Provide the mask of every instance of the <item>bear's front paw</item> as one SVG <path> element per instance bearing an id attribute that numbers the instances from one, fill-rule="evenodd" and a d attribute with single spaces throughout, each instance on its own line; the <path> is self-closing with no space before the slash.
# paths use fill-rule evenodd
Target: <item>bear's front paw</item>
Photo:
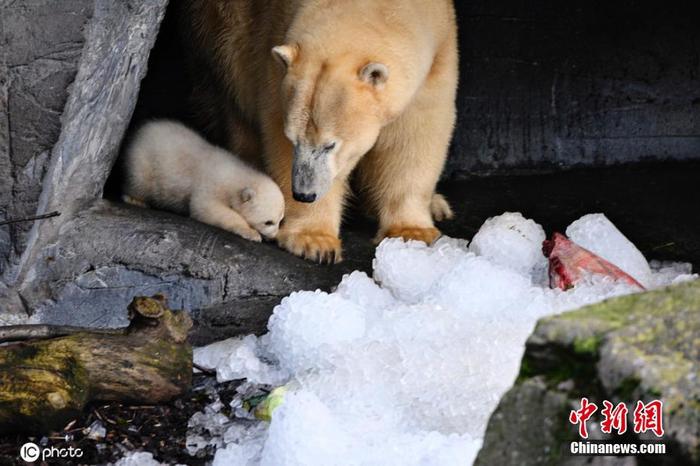
<path id="1" fill-rule="evenodd" d="M 250 241 L 257 242 L 261 242 L 262 240 L 261 234 L 257 231 L 251 228 L 245 229 L 238 229 L 234 232 L 243 238 Z"/>
<path id="2" fill-rule="evenodd" d="M 422 241 L 429 245 L 433 243 L 441 234 L 439 230 L 433 227 L 425 228 L 403 225 L 396 225 L 398 226 L 393 226 L 388 229 L 384 233 L 379 235 L 378 242 L 387 237 L 391 238 L 396 237 L 400 237 L 407 241 L 410 240 Z"/>
<path id="3" fill-rule="evenodd" d="M 319 231 L 303 231 L 291 232 L 279 231 L 277 238 L 279 246 L 296 255 L 315 262 L 331 264 L 342 262 L 342 254 L 341 241 L 337 236 Z"/>

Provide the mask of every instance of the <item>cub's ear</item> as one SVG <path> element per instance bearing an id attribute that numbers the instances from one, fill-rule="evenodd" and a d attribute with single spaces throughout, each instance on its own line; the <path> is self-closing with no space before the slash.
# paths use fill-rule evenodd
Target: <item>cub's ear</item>
<path id="1" fill-rule="evenodd" d="M 361 80 L 378 88 L 379 88 L 385 84 L 389 77 L 389 70 L 387 66 L 381 63 L 375 62 L 371 62 L 363 67 L 360 71 L 359 76 Z"/>
<path id="2" fill-rule="evenodd" d="M 245 188 L 240 191 L 239 196 L 242 203 L 246 203 L 249 202 L 254 199 L 254 198 L 256 194 L 255 190 L 251 188 Z"/>
<path id="3" fill-rule="evenodd" d="M 296 58 L 298 53 L 298 47 L 291 45 L 281 45 L 272 48 L 272 53 L 279 63 L 283 66 L 285 70 L 289 68 Z"/>

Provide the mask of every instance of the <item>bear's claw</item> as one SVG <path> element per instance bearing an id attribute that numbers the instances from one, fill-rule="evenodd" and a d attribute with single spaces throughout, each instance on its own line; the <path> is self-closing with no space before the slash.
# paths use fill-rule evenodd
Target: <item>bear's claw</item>
<path id="1" fill-rule="evenodd" d="M 278 245 L 293 254 L 315 262 L 329 264 L 338 263 L 342 261 L 342 253 L 341 242 L 339 238 L 331 234 L 313 231 L 301 231 L 303 232 L 286 233 L 280 232 L 277 237 Z"/>
<path id="2" fill-rule="evenodd" d="M 412 240 L 422 241 L 429 245 L 433 243 L 441 234 L 441 233 L 438 229 L 433 227 L 429 228 L 425 228 L 406 226 L 393 226 L 388 229 L 380 239 L 380 240 L 386 237 L 400 237 L 407 241 Z"/>

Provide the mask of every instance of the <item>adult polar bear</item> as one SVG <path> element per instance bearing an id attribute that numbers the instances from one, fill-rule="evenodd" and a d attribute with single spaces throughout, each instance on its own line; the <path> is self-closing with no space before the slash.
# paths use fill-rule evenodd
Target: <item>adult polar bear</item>
<path id="1" fill-rule="evenodd" d="M 434 191 L 445 161 L 455 119 L 455 98 L 458 74 L 457 28 L 452 0 L 198 0 L 181 2 L 181 21 L 194 80 L 195 112 L 213 137 L 244 158 L 263 167 L 279 183 L 286 200 L 285 221 L 277 237 L 280 246 L 297 255 L 323 262 L 341 261 L 340 226 L 344 202 L 348 194 L 350 173 L 354 171 L 353 182 L 379 220 L 378 240 L 387 236 L 431 242 L 441 233 L 434 227 L 431 209 L 437 217 L 449 214 L 449 205 Z"/>

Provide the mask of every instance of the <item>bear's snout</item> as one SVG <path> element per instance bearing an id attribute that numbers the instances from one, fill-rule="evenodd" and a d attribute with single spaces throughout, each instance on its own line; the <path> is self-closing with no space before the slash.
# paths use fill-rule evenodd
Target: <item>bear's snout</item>
<path id="1" fill-rule="evenodd" d="M 302 193 L 294 191 L 293 194 L 293 198 L 297 201 L 299 202 L 312 203 L 316 200 L 317 196 L 315 193 Z"/>
<path id="2" fill-rule="evenodd" d="M 332 179 L 329 164 L 329 158 L 325 152 L 311 147 L 296 145 L 294 153 L 294 158 L 292 170 L 292 190 L 293 198 L 299 202 L 312 203 L 322 197 L 329 189 Z"/>

